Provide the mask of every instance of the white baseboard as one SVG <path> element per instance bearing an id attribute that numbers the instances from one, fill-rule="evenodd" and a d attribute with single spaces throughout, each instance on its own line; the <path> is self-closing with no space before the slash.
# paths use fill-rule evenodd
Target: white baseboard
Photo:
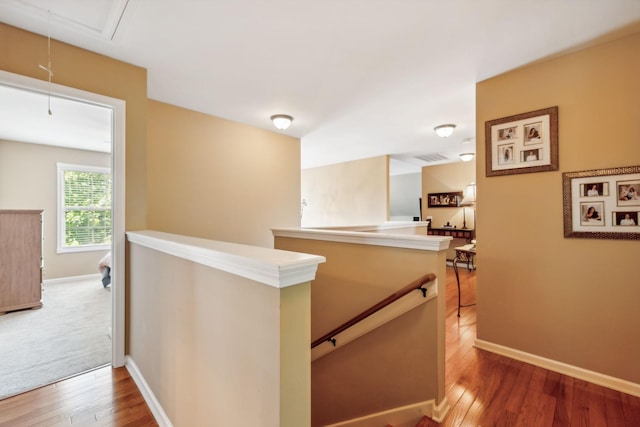
<path id="1" fill-rule="evenodd" d="M 156 421 L 160 427 L 173 427 L 173 426 L 169 418 L 164 411 L 161 405 L 155 396 L 155 395 L 145 380 L 135 362 L 130 356 L 126 356 L 126 367 L 141 393 L 144 399 L 154 416 Z"/>
<path id="2" fill-rule="evenodd" d="M 63 283 L 75 282 L 77 281 L 96 280 L 96 282 L 102 286 L 101 279 L 101 275 L 98 273 L 93 274 L 78 276 L 66 277 L 62 278 L 48 279 L 43 280 L 43 285 L 49 285 Z"/>
<path id="3" fill-rule="evenodd" d="M 429 417 L 440 424 L 444 419 L 448 413 L 450 409 L 450 405 L 447 398 L 445 397 L 438 406 L 435 406 L 434 405 L 432 415 Z"/>
<path id="4" fill-rule="evenodd" d="M 505 356 L 517 360 L 537 366 L 575 378 L 638 397 L 640 397 L 640 384 L 635 383 L 578 367 L 511 348 L 478 339 L 476 339 L 474 344 L 477 348 Z"/>
<path id="5" fill-rule="evenodd" d="M 369 427 L 373 425 L 381 425 L 390 424 L 396 427 L 409 426 L 413 427 L 425 416 L 433 419 L 438 422 L 442 421 L 448 412 L 450 407 L 446 397 L 437 407 L 434 400 L 430 400 L 410 405 L 399 407 L 357 418 L 326 426 L 324 427 Z"/>

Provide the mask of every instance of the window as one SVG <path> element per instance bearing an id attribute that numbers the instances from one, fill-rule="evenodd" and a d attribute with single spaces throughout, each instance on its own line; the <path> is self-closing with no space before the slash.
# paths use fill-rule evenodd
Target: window
<path id="1" fill-rule="evenodd" d="M 108 249 L 111 243 L 112 213 L 111 191 L 112 185 L 111 171 L 107 168 L 64 164 L 58 163 L 58 252 L 67 252 Z"/>

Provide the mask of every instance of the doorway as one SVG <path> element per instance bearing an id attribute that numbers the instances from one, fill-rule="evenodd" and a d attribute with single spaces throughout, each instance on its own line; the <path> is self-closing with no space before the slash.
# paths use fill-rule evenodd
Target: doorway
<path id="1" fill-rule="evenodd" d="M 124 222 L 125 154 L 125 105 L 124 101 L 39 80 L 6 72 L 0 70 L 0 86 L 24 91 L 44 96 L 50 100 L 58 99 L 107 110 L 111 118 L 108 131 L 110 135 L 110 165 L 113 183 L 112 190 L 112 218 L 111 231 L 112 239 L 110 248 L 112 253 L 111 290 L 111 364 L 115 367 L 123 366 L 125 362 L 124 349 L 124 249 L 125 245 Z M 6 136 L 0 134 L 0 139 L 9 140 Z M 52 118 L 57 114 L 53 105 Z M 49 212 L 48 215 L 56 216 L 56 212 Z M 17 110 L 16 104 L 8 107 Z M 47 105 L 42 106 L 46 111 Z M 97 259 L 95 266 L 97 271 Z"/>

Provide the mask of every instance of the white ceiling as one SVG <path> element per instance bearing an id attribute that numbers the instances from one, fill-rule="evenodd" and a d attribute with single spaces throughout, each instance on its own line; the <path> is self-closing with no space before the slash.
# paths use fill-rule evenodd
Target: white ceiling
<path id="1" fill-rule="evenodd" d="M 104 152 L 110 152 L 112 140 L 112 110 L 106 107 L 55 96 L 50 97 L 45 93 L 25 90 L 0 84 L 0 139 L 36 143 L 43 143 L 72 148 Z"/>
<path id="2" fill-rule="evenodd" d="M 306 168 L 388 154 L 397 159 L 392 163 L 395 173 L 417 171 L 424 161 L 416 158 L 444 158 L 427 164 L 457 161 L 457 154 L 475 151 L 475 82 L 579 45 L 640 20 L 640 0 L 205 0 L 0 0 L 0 17 L 3 22 L 146 68 L 149 98 L 271 130 L 270 115 L 278 113 L 290 114 L 296 119 L 285 134 L 302 138 L 302 168 Z M 456 123 L 457 129 L 447 140 L 437 137 L 432 128 L 443 123 Z M 55 81 L 55 47 L 51 58 Z"/>

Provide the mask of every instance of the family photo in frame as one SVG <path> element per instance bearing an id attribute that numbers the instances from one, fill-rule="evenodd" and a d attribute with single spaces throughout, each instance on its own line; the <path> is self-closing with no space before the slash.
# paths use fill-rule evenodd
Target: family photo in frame
<path id="1" fill-rule="evenodd" d="M 640 165 L 626 167 L 563 173 L 563 203 L 564 231 L 565 237 L 619 239 L 640 240 L 640 194 Z"/>
<path id="2" fill-rule="evenodd" d="M 558 106 L 552 107 L 493 120 L 485 122 L 486 166 L 486 176 L 495 176 L 558 170 Z"/>
<path id="3" fill-rule="evenodd" d="M 623 181 L 618 183 L 618 206 L 640 206 L 640 197 L 639 193 L 640 187 L 640 181 Z"/>
<path id="4" fill-rule="evenodd" d="M 463 196 L 463 191 L 457 192 L 433 193 L 428 193 L 428 207 L 431 208 L 454 207 L 459 207 Z"/>

